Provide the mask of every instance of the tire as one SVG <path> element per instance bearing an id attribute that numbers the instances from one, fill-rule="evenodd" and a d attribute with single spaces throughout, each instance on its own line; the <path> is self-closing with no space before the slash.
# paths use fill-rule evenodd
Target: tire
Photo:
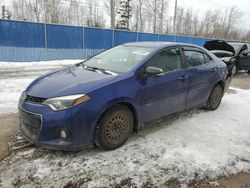
<path id="1" fill-rule="evenodd" d="M 249 74 L 250 74 L 250 70 L 245 71 Z"/>
<path id="2" fill-rule="evenodd" d="M 221 85 L 217 84 L 213 89 L 212 92 L 211 92 L 206 105 L 205 109 L 208 110 L 212 111 L 216 110 L 219 106 L 221 102 L 223 95 L 223 89 Z"/>
<path id="3" fill-rule="evenodd" d="M 104 150 L 113 150 L 121 146 L 127 141 L 129 137 L 132 132 L 134 125 L 134 118 L 132 113 L 130 109 L 125 106 L 121 105 L 118 105 L 114 107 L 105 112 L 105 113 L 101 118 L 95 130 L 94 135 L 94 144 L 98 146 L 100 148 Z"/>
<path id="4" fill-rule="evenodd" d="M 232 69 L 232 73 L 231 77 L 235 77 L 235 76 L 237 73 L 237 69 L 236 65 L 233 65 Z"/>

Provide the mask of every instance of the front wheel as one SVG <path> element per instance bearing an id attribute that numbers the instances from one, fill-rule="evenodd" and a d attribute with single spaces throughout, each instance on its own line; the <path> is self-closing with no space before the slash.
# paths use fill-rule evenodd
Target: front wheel
<path id="1" fill-rule="evenodd" d="M 99 122 L 95 130 L 94 137 L 94 143 L 99 147 L 102 149 L 107 150 L 112 150 L 117 148 L 123 145 L 128 139 L 133 130 L 134 120 L 133 115 L 130 109 L 125 106 L 119 105 L 117 105 L 106 112 Z"/>
<path id="2" fill-rule="evenodd" d="M 217 109 L 219 106 L 221 102 L 223 95 L 223 89 L 221 85 L 217 84 L 213 89 L 209 97 L 207 102 L 206 109 L 209 110 L 213 111 Z"/>

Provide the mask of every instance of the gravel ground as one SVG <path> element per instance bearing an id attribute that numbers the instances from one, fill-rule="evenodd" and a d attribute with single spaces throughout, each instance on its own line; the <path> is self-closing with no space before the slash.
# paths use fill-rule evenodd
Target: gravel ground
<path id="1" fill-rule="evenodd" d="M 11 137 L 17 134 L 19 128 L 18 125 L 18 115 L 15 113 L 11 114 L 5 115 L 0 116 L 0 129 L 1 127 L 0 136 L 0 161 L 9 154 L 8 153 L 8 142 Z"/>

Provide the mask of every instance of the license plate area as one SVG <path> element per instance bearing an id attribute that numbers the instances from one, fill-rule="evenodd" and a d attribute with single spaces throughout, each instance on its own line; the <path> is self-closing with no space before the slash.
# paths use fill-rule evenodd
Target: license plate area
<path id="1" fill-rule="evenodd" d="M 42 120 L 41 115 L 28 112 L 20 108 L 19 109 L 19 114 L 20 128 L 24 135 L 34 142 L 36 142 L 38 139 L 40 133 Z"/>

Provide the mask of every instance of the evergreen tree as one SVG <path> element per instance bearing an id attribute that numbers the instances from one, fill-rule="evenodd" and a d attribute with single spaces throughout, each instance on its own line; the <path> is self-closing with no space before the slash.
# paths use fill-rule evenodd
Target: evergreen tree
<path id="1" fill-rule="evenodd" d="M 2 17 L 0 18 L 5 19 L 6 6 L 4 5 L 3 4 L 1 13 Z"/>
<path id="2" fill-rule="evenodd" d="M 2 14 L 2 19 L 10 19 L 11 18 L 11 14 L 10 13 L 7 9 L 5 5 L 2 6 L 2 11 L 1 16 Z"/>
<path id="3" fill-rule="evenodd" d="M 117 29 L 128 30 L 129 30 L 129 22 L 132 15 L 131 14 L 132 8 L 131 4 L 131 0 L 121 0 L 120 3 L 120 8 L 118 10 L 118 14 L 120 15 L 120 19 L 117 24 L 116 27 Z"/>

